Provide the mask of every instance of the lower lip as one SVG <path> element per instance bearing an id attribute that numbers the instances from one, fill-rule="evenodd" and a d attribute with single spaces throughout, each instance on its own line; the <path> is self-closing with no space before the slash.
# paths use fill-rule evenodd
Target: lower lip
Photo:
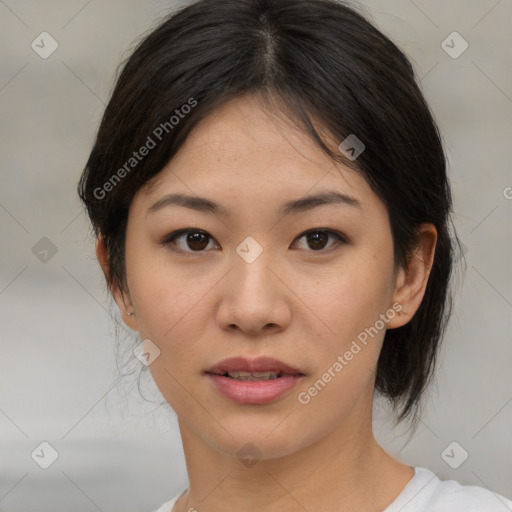
<path id="1" fill-rule="evenodd" d="M 301 375 L 285 375 L 275 379 L 255 381 L 242 381 L 219 375 L 211 374 L 207 374 L 221 394 L 239 404 L 267 404 L 275 401 L 282 397 L 298 384 L 302 377 Z"/>

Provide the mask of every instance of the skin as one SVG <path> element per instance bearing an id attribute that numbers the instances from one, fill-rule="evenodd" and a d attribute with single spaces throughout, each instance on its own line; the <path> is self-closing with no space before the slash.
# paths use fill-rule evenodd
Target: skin
<path id="1" fill-rule="evenodd" d="M 176 504 L 174 511 L 276 511 L 327 510 L 379 512 L 391 503 L 414 475 L 414 469 L 389 456 L 375 440 L 372 430 L 372 407 L 376 366 L 386 329 L 382 329 L 308 404 L 299 403 L 297 394 L 311 387 L 348 350 L 359 333 L 372 325 L 396 303 L 403 309 L 386 323 L 389 330 L 407 324 L 421 303 L 432 264 L 437 235 L 431 223 L 420 226 L 417 249 L 407 268 L 394 268 L 393 244 L 386 206 L 358 173 L 340 164 L 334 164 L 307 136 L 282 116 L 269 115 L 255 96 L 248 95 L 228 102 L 199 124 L 171 163 L 134 197 L 129 213 L 126 243 L 127 288 L 112 290 L 126 324 L 159 347 L 160 355 L 149 367 L 159 389 L 178 416 L 189 478 L 189 490 Z M 265 355 L 279 359 L 305 373 L 302 382 L 287 395 L 268 405 L 238 405 L 218 393 L 204 372 L 225 358 L 240 355 L 250 357 Z M 280 204 L 322 191 L 333 190 L 357 198 L 360 208 L 343 204 L 324 205 L 305 212 L 278 217 Z M 228 209 L 229 217 L 172 205 L 150 214 L 147 209 L 171 191 L 206 197 Z M 209 233 L 203 244 L 187 244 L 186 234 L 168 246 L 159 244 L 170 232 L 193 227 Z M 235 250 L 250 235 L 264 250 L 254 262 L 248 264 Z M 347 241 L 341 242 L 333 235 L 314 244 L 301 234 L 313 228 L 326 228 L 343 233 Z M 249 468 L 239 460 L 236 453 L 249 441 L 257 447 L 262 457 Z M 106 277 L 110 276 L 104 242 L 99 238 L 95 249 Z"/>

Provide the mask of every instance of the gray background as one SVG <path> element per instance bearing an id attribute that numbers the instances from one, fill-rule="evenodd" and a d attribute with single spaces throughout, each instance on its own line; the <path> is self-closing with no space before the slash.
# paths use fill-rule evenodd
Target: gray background
<path id="1" fill-rule="evenodd" d="M 116 366 L 114 325 L 88 225 L 74 191 L 112 87 L 115 70 L 133 42 L 176 4 L 160 0 L 45 0 L 0 0 L 0 85 L 1 153 L 0 224 L 2 249 L 0 260 L 0 511 L 7 512 L 149 511 L 185 487 L 188 482 L 176 419 L 171 411 L 140 399 L 134 379 L 120 380 Z M 437 376 L 420 426 L 411 438 L 403 428 L 393 430 L 383 408 L 376 404 L 375 431 L 385 448 L 408 463 L 428 467 L 442 478 L 482 486 L 512 498 L 512 289 L 510 220 L 512 212 L 511 138 L 512 80 L 510 23 L 512 0 L 363 1 L 374 22 L 411 56 L 445 140 L 452 178 L 458 232 L 465 246 L 468 267 L 464 280 L 459 280 L 455 310 L 441 354 Z M 52 444 L 60 457 L 45 471 L 32 460 L 30 453 L 44 440 Z M 60 46 L 48 59 L 42 59 L 30 46 L 42 31 L 48 31 Z M 452 59 L 440 45 L 455 30 L 470 44 L 460 57 Z M 454 440 L 470 455 L 457 469 L 450 468 L 441 455 Z M 58 250 L 41 261 L 31 250 L 45 236 Z M 452 463 L 461 459 L 462 448 L 448 449 Z M 159 398 L 150 380 L 144 389 Z M 447 41 L 457 51 L 461 43 Z M 507 510 L 497 501 L 495 510 Z"/>

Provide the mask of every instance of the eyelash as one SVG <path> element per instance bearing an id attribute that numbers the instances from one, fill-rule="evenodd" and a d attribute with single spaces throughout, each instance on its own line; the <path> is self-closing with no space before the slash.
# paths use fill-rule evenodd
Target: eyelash
<path id="1" fill-rule="evenodd" d="M 215 239 L 205 231 L 198 229 L 182 229 L 169 234 L 158 244 L 167 247 L 173 245 L 176 239 L 184 235 L 193 234 L 201 234 L 207 236 L 210 240 Z M 341 233 L 337 231 L 325 228 L 316 228 L 304 232 L 295 239 L 299 240 L 309 234 L 318 233 L 332 235 L 337 238 L 338 242 L 343 244 L 348 242 L 347 241 L 346 237 Z M 203 254 L 207 251 L 184 251 L 180 249 L 171 248 L 172 251 L 192 257 Z M 312 250 L 306 252 L 325 254 L 332 252 L 336 247 L 336 243 L 334 246 L 328 249 Z"/>

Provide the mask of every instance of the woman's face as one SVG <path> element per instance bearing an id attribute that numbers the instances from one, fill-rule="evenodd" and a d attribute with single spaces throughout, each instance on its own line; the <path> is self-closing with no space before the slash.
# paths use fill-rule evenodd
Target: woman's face
<path id="1" fill-rule="evenodd" d="M 247 96 L 228 103 L 200 124 L 174 159 L 147 188 L 139 190 L 132 203 L 128 218 L 126 245 L 127 297 L 136 316 L 124 316 L 126 322 L 161 351 L 149 368 L 161 392 L 178 416 L 181 428 L 216 450 L 234 455 L 249 442 L 255 445 L 264 459 L 287 455 L 329 436 L 340 436 L 347 441 L 371 428 L 371 410 L 377 361 L 385 330 L 402 324 L 396 290 L 401 271 L 395 274 L 392 239 L 387 209 L 362 177 L 350 169 L 335 164 L 302 132 L 279 119 L 266 115 L 255 97 Z M 302 374 L 248 382 L 206 373 L 222 361 L 237 356 L 251 360 L 261 356 L 277 359 Z M 172 193 L 191 198 L 178 205 L 169 198 Z M 171 240 L 173 232 L 190 228 L 191 234 L 182 234 Z M 322 200 L 306 200 L 319 194 L 331 194 Z M 216 203 L 216 211 L 198 199 Z"/>

